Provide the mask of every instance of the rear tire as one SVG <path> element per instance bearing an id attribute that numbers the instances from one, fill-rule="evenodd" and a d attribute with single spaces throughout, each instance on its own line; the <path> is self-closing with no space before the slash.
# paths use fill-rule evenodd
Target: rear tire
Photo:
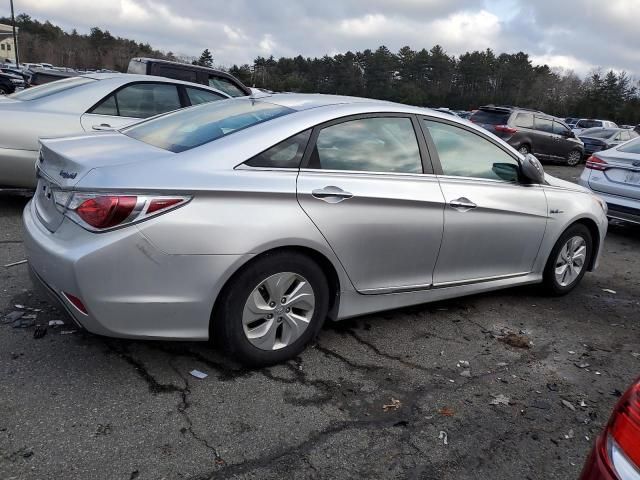
<path id="1" fill-rule="evenodd" d="M 581 162 L 582 158 L 582 153 L 578 150 L 573 150 L 567 155 L 566 162 L 567 160 L 567 165 L 572 166 L 572 167 L 577 165 Z"/>
<path id="2" fill-rule="evenodd" d="M 245 266 L 235 274 L 222 291 L 212 319 L 212 337 L 231 356 L 242 363 L 254 367 L 268 366 L 288 360 L 299 354 L 320 330 L 328 312 L 329 298 L 328 282 L 321 268 L 310 258 L 298 252 L 282 251 L 266 254 Z"/>
<path id="3" fill-rule="evenodd" d="M 552 250 L 546 264 L 543 277 L 543 285 L 549 294 L 559 296 L 567 294 L 577 286 L 585 274 L 591 258 L 593 242 L 591 234 L 587 227 L 581 224 L 575 224 L 567 229 L 560 237 Z"/>
<path id="4" fill-rule="evenodd" d="M 518 148 L 518 152 L 523 155 L 525 155 L 525 156 L 531 152 L 531 150 L 529 146 L 525 144 L 523 144 Z"/>

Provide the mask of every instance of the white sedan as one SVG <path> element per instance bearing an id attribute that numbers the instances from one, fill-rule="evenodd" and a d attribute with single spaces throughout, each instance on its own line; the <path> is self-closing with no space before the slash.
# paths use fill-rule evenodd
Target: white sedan
<path id="1" fill-rule="evenodd" d="M 28 89 L 3 98 L 0 102 L 0 112 L 4 124 L 0 132 L 0 188 L 34 188 L 36 184 L 35 165 L 38 155 L 38 138 L 58 137 L 99 130 L 110 130 L 120 128 L 152 116 L 193 105 L 229 98 L 227 94 L 207 86 L 155 76 L 109 73 L 99 73 L 68 78 Z"/>

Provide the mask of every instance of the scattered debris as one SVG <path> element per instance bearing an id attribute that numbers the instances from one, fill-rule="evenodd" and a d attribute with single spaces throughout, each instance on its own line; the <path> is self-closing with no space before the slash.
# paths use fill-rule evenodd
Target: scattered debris
<path id="1" fill-rule="evenodd" d="M 617 292 L 615 290 L 609 289 L 602 289 L 602 291 L 608 293 L 612 294 L 616 294 Z"/>
<path id="2" fill-rule="evenodd" d="M 34 339 L 38 339 L 42 338 L 46 335 L 47 331 L 47 327 L 43 325 L 38 325 L 34 331 L 33 337 Z"/>
<path id="3" fill-rule="evenodd" d="M 582 369 L 587 368 L 591 365 L 588 363 L 583 363 L 577 364 L 578 363 L 574 364 L 579 368 Z"/>
<path id="4" fill-rule="evenodd" d="M 508 363 L 506 362 L 498 362 L 497 365 L 499 367 L 503 367 L 508 366 Z"/>
<path id="5" fill-rule="evenodd" d="M 452 408 L 448 407 L 444 407 L 439 410 L 438 411 L 439 414 L 443 416 L 450 417 L 454 416 L 455 412 Z"/>
<path id="6" fill-rule="evenodd" d="M 502 394 L 497 394 L 499 395 L 492 395 L 494 398 L 488 403 L 491 405 L 503 405 L 508 406 L 510 402 L 510 398 Z"/>
<path id="7" fill-rule="evenodd" d="M 585 408 L 583 407 L 587 407 L 587 405 L 585 401 L 583 400 L 581 400 L 580 405 L 580 407 Z"/>
<path id="8" fill-rule="evenodd" d="M 61 320 L 50 320 L 48 323 L 49 326 L 55 327 L 64 325 L 64 322 Z"/>
<path id="9" fill-rule="evenodd" d="M 547 383 L 547 388 L 551 391 L 557 392 L 559 388 L 557 384 L 555 383 Z"/>
<path id="10" fill-rule="evenodd" d="M 622 392 L 618 389 L 614 389 L 611 394 L 612 395 L 616 397 L 620 397 L 622 396 Z"/>
<path id="11" fill-rule="evenodd" d="M 470 365 L 468 361 L 463 360 L 459 360 L 456 366 L 459 368 L 462 367 L 469 367 Z"/>
<path id="12" fill-rule="evenodd" d="M 595 371 L 595 375 L 601 375 L 601 372 L 597 371 Z"/>
<path id="13" fill-rule="evenodd" d="M 392 398 L 389 404 L 384 404 L 382 409 L 386 412 L 392 410 L 396 410 L 400 408 L 401 404 L 400 400 Z"/>
<path id="14" fill-rule="evenodd" d="M 570 354 L 574 354 L 577 352 L 570 350 L 567 352 Z"/>
<path id="15" fill-rule="evenodd" d="M 551 405 L 547 402 L 540 400 L 536 400 L 530 405 L 534 408 L 540 409 L 543 410 L 549 410 L 551 409 Z"/>
<path id="16" fill-rule="evenodd" d="M 570 402 L 564 399 L 562 399 L 561 402 L 564 406 L 572 411 L 574 411 L 576 410 L 573 404 Z"/>
<path id="17" fill-rule="evenodd" d="M 445 431 L 441 431 L 440 430 L 438 439 L 443 440 L 443 444 L 446 445 L 448 445 L 448 435 Z"/>
<path id="18" fill-rule="evenodd" d="M 470 370 L 466 369 L 468 370 L 465 370 L 461 371 L 459 375 L 463 377 L 467 377 L 468 378 L 472 376 Z"/>
<path id="19" fill-rule="evenodd" d="M 208 377 L 208 374 L 195 369 L 190 372 L 190 374 L 194 377 L 199 379 L 203 379 Z"/>
<path id="20" fill-rule="evenodd" d="M 14 307 L 18 309 L 25 309 L 26 307 L 24 305 L 20 304 L 15 304 Z"/>
<path id="21" fill-rule="evenodd" d="M 2 323 L 6 324 L 8 323 L 12 323 L 22 317 L 25 313 L 26 312 L 16 311 L 12 311 L 4 317 Z"/>
<path id="22" fill-rule="evenodd" d="M 527 349 L 531 348 L 531 342 L 528 337 L 523 335 L 519 335 L 512 333 L 510 333 L 502 337 L 499 337 L 498 340 L 506 344 L 515 348 L 520 348 Z"/>
<path id="23" fill-rule="evenodd" d="M 36 316 L 34 315 L 25 315 L 18 319 L 13 322 L 12 327 L 15 328 L 28 328 L 34 325 L 35 323 Z"/>
<path id="24" fill-rule="evenodd" d="M 97 436 L 104 436 L 108 435 L 112 432 L 112 428 L 111 424 L 98 424 L 97 427 L 95 434 Z"/>
<path id="25" fill-rule="evenodd" d="M 65 335 L 74 334 L 78 331 L 74 329 L 75 330 L 64 330 L 60 331 L 60 335 Z"/>
<path id="26" fill-rule="evenodd" d="M 19 261 L 7 264 L 4 265 L 5 268 L 7 268 L 23 264 L 27 263 L 27 260 L 25 259 Z"/>
<path id="27" fill-rule="evenodd" d="M 397 422 L 392 426 L 397 427 L 407 427 L 409 423 L 407 420 L 401 420 Z"/>
<path id="28" fill-rule="evenodd" d="M 574 433 L 573 429 L 570 429 L 567 434 L 564 435 L 564 438 L 567 439 L 573 439 L 574 437 Z"/>
<path id="29" fill-rule="evenodd" d="M 636 358 L 640 358 L 640 353 L 632 352 L 631 351 L 631 355 Z"/>

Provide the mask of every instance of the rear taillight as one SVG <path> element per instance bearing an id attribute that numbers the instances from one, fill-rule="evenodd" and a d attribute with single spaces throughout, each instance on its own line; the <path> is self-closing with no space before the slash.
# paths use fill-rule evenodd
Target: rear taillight
<path id="1" fill-rule="evenodd" d="M 515 134 L 518 130 L 507 125 L 495 125 L 494 128 L 497 132 L 511 134 Z"/>
<path id="2" fill-rule="evenodd" d="M 631 461 L 636 469 L 640 469 L 640 380 L 628 390 L 621 398 L 615 408 L 608 425 L 607 430 L 609 435 L 629 461 Z M 613 466 L 616 467 L 615 462 Z"/>
<path id="3" fill-rule="evenodd" d="M 595 155 L 592 155 L 587 159 L 586 164 L 586 168 L 595 170 L 602 171 L 606 170 L 608 167 L 608 163 Z"/>
<path id="4" fill-rule="evenodd" d="M 185 196 L 126 195 L 103 193 L 73 193 L 66 207 L 66 215 L 77 223 L 89 230 L 96 231 L 102 231 L 134 223 L 173 209 L 185 204 L 192 198 Z"/>

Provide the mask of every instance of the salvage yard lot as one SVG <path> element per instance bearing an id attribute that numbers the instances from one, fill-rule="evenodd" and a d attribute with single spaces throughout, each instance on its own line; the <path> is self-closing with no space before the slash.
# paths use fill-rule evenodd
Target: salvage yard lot
<path id="1" fill-rule="evenodd" d="M 34 327 L 16 328 L 0 323 L 0 479 L 80 478 L 84 479 L 229 478 L 281 478 L 574 479 L 618 396 L 638 375 L 640 360 L 640 228 L 611 225 L 599 271 L 587 275 L 574 292 L 563 298 L 547 298 L 534 287 L 519 288 L 377 314 L 325 326 L 314 345 L 292 362 L 260 370 L 247 370 L 227 360 L 205 343 L 124 341 L 80 333 L 60 335 L 72 327 L 49 328 L 45 337 L 33 339 Z M 0 269 L 0 320 L 18 304 L 39 309 L 37 323 L 64 318 L 33 291 L 25 264 Z M 20 218 L 25 198 L 0 197 L 0 266 L 23 259 Z M 546 166 L 548 172 L 574 182 L 582 167 Z M 210 375 L 201 381 L 188 374 L 195 368 Z"/>

